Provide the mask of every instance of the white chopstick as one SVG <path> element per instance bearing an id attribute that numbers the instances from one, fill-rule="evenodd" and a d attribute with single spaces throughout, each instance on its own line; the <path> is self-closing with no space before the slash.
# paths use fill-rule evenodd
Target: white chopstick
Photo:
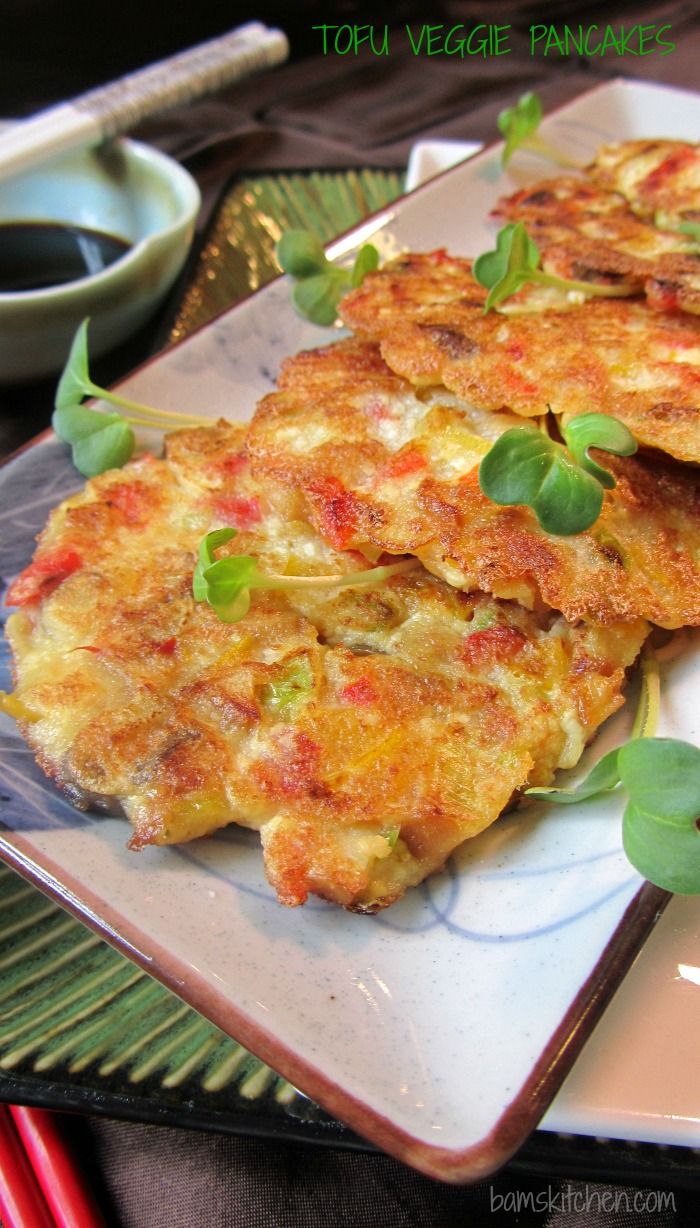
<path id="1" fill-rule="evenodd" d="M 251 22 L 226 34 L 128 75 L 110 84 L 92 90 L 71 101 L 59 104 L 12 125 L 0 133 L 0 178 L 26 170 L 57 154 L 79 147 L 96 145 L 129 129 L 149 115 L 218 89 L 254 72 L 276 65 L 286 59 L 289 51 L 288 39 L 282 31 L 269 28 L 258 22 Z"/>

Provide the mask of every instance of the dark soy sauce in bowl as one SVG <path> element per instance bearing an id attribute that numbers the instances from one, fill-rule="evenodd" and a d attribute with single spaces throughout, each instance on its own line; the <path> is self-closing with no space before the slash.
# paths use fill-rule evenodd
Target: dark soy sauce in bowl
<path id="1" fill-rule="evenodd" d="M 0 293 L 14 293 L 46 289 L 62 285 L 100 272 L 127 253 L 132 244 L 120 237 L 70 224 L 37 221 L 0 223 Z"/>

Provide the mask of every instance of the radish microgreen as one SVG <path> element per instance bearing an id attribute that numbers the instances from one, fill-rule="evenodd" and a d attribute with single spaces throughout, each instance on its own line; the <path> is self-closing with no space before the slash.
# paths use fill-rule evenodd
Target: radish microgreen
<path id="1" fill-rule="evenodd" d="M 565 805 L 584 801 L 620 788 L 626 791 L 628 800 L 623 815 L 623 849 L 631 865 L 650 881 L 666 890 L 683 894 L 700 894 L 700 748 L 679 740 L 655 737 L 659 710 L 659 670 L 656 652 L 646 647 L 642 654 L 642 681 L 639 701 L 630 739 L 625 744 L 606 753 L 579 784 L 573 788 L 540 787 L 526 790 L 527 796 Z"/>
<path id="2" fill-rule="evenodd" d="M 579 802 L 612 790 L 619 784 L 617 758 L 619 747 L 603 756 L 582 781 L 573 788 L 563 788 L 556 786 L 543 786 L 526 790 L 527 795 L 565 805 Z M 646 645 L 641 654 L 641 679 L 640 694 L 630 737 L 631 740 L 640 738 L 649 740 L 654 737 L 658 722 L 660 702 L 660 679 L 657 653 Z"/>
<path id="3" fill-rule="evenodd" d="M 338 587 L 381 583 L 393 576 L 412 571 L 420 565 L 412 558 L 362 571 L 338 574 L 305 576 L 273 574 L 260 571 L 255 557 L 243 555 L 215 558 L 214 551 L 228 542 L 237 534 L 234 528 L 222 528 L 208 533 L 200 544 L 198 560 L 194 571 L 192 588 L 194 599 L 198 602 L 206 601 L 215 611 L 222 623 L 235 623 L 245 616 L 250 606 L 252 589 L 281 590 L 334 588 Z"/>
<path id="4" fill-rule="evenodd" d="M 165 431 L 187 426 L 199 426 L 212 423 L 210 419 L 155 409 L 130 400 L 93 382 L 89 372 L 87 331 L 89 322 L 86 318 L 79 327 L 74 337 L 68 359 L 57 388 L 52 425 L 57 436 L 72 447 L 72 459 L 77 469 L 86 477 L 92 477 L 108 469 L 121 467 L 132 455 L 136 443 L 132 425 Z M 95 397 L 126 410 L 126 415 L 95 410 L 82 404 L 84 397 Z"/>
<path id="5" fill-rule="evenodd" d="M 542 285 L 568 292 L 575 292 L 586 296 L 627 297 L 632 293 L 632 287 L 625 284 L 609 285 L 562 278 L 541 269 L 541 254 L 537 245 L 528 234 L 524 222 L 508 223 L 496 235 L 496 248 L 478 256 L 473 265 L 473 274 L 478 283 L 489 290 L 484 309 L 486 313 L 510 297 L 527 284 Z"/>
<path id="6" fill-rule="evenodd" d="M 505 170 L 517 148 L 526 148 L 545 157 L 563 167 L 580 169 L 579 164 L 573 160 L 568 158 L 546 142 L 537 133 L 543 117 L 543 108 L 538 95 L 532 91 L 528 91 L 520 97 L 515 104 L 502 110 L 497 117 L 498 128 L 505 141 L 501 162 Z"/>
<path id="7" fill-rule="evenodd" d="M 618 768 L 621 782 L 628 795 L 628 802 L 623 815 L 623 846 L 628 859 L 640 873 L 657 885 L 679 894 L 700 894 L 700 749 L 682 740 L 660 739 L 638 739 L 623 746 L 618 753 Z"/>
<path id="8" fill-rule="evenodd" d="M 619 456 L 631 456 L 637 451 L 637 443 L 632 434 L 625 425 L 612 415 L 592 412 L 575 416 L 561 429 L 568 450 L 577 465 L 593 476 L 604 488 L 613 489 L 616 481 L 610 471 L 599 464 L 590 456 L 590 448 L 594 447 Z"/>
<path id="9" fill-rule="evenodd" d="M 500 505 L 523 505 L 531 507 L 544 531 L 561 536 L 572 535 L 583 531 L 596 521 L 602 509 L 604 488 L 612 488 L 616 484 L 613 475 L 590 457 L 589 448 L 594 447 L 619 455 L 631 455 L 637 448 L 634 438 L 625 426 L 613 417 L 602 414 L 586 414 L 572 419 L 562 430 L 567 448 L 539 430 L 523 427 L 509 428 L 493 445 L 480 464 L 479 481 L 482 492 L 492 501 Z"/>
<path id="10" fill-rule="evenodd" d="M 277 245 L 276 253 L 281 269 L 296 280 L 292 297 L 295 306 L 300 315 L 314 323 L 324 326 L 332 326 L 337 318 L 337 307 L 343 295 L 360 285 L 365 275 L 378 267 L 379 257 L 377 249 L 371 244 L 362 245 L 351 269 L 332 264 L 327 258 L 320 240 L 311 233 L 301 229 L 291 229 L 284 234 Z"/>
<path id="11" fill-rule="evenodd" d="M 87 477 L 92 477 L 108 469 L 122 467 L 130 458 L 135 448 L 135 438 L 133 430 L 126 420 L 119 414 L 98 412 L 80 404 L 71 404 L 56 408 L 52 420 L 53 428 L 58 437 L 71 445 L 73 463 L 80 473 Z"/>
<path id="12" fill-rule="evenodd" d="M 568 790 L 528 789 L 528 795 L 559 804 L 567 804 L 586 800 L 621 786 L 628 798 L 623 816 L 623 848 L 630 863 L 648 880 L 668 891 L 683 894 L 700 894 L 700 749 L 686 742 L 667 738 L 638 737 L 607 753 L 576 788 Z"/>

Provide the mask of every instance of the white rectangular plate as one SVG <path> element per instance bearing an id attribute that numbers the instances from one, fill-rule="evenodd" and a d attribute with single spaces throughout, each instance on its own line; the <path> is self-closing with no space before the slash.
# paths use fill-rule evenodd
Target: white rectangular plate
<path id="1" fill-rule="evenodd" d="M 510 816 L 463 849 L 445 871 L 384 914 L 359 918 L 316 902 L 293 912 L 279 906 L 264 878 L 257 838 L 235 828 L 181 848 L 128 853 L 123 821 L 76 814 L 44 781 L 7 720 L 0 736 L 0 776 L 4 800 L 0 854 L 354 1129 L 408 1163 L 445 1180 L 472 1180 L 498 1167 L 538 1122 L 666 898 L 631 870 L 620 848 L 620 806 L 616 800 L 559 811 L 535 808 Z M 165 408 L 245 418 L 272 381 L 283 356 L 328 340 L 329 334 L 295 317 L 286 282 L 280 279 L 132 376 L 123 386 L 127 394 Z M 384 253 L 443 247 L 472 255 L 491 245 L 495 228 L 488 215 L 497 195 L 551 172 L 544 162 L 521 155 L 504 177 L 496 147 L 434 180 L 334 247 L 348 251 L 369 233 Z M 556 144 L 585 161 L 602 141 L 641 136 L 698 137 L 700 97 L 652 86 L 614 83 L 585 96 L 547 120 L 546 132 Z M 60 446 L 50 438 L 37 444 L 5 470 L 0 485 L 3 545 L 0 568 L 7 577 L 29 561 L 33 536 L 51 506 L 75 483 Z M 662 732 L 697 742 L 697 654 L 692 644 L 665 668 Z M 613 1074 L 609 1102 L 586 1101 L 586 1086 L 566 1093 L 551 1127 L 629 1135 Z M 688 1105 L 679 1112 L 659 1093 L 637 1117 L 638 1137 L 700 1143 Z M 657 1004 L 634 1001 L 618 1026 L 628 1038 Z M 603 733 L 594 754 L 625 738 L 629 718 L 622 714 Z M 600 1057 L 606 1072 L 626 1060 L 621 1048 Z M 700 1100 L 696 1064 L 686 1074 L 686 1089 L 694 1078 L 696 1111 Z M 664 1131 L 659 1125 L 675 1115 L 687 1129 Z M 698 919 L 682 901 L 675 915 Z"/>

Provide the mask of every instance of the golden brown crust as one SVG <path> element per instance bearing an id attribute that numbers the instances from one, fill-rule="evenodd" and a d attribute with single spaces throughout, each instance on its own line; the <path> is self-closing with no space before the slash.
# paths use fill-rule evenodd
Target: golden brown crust
<path id="1" fill-rule="evenodd" d="M 587 172 L 593 183 L 604 189 L 621 193 L 638 216 L 664 227 L 674 229 L 684 221 L 700 222 L 700 145 L 678 140 L 641 139 L 601 146 Z"/>
<path id="2" fill-rule="evenodd" d="M 357 334 L 378 342 L 387 365 L 419 387 L 441 383 L 470 404 L 485 410 L 509 410 L 526 417 L 548 412 L 570 416 L 593 411 L 612 414 L 627 425 L 641 445 L 665 451 L 677 459 L 700 462 L 700 329 L 694 317 L 660 315 L 638 300 L 589 300 L 571 309 L 509 314 L 482 311 L 486 292 L 473 280 L 469 262 L 441 252 L 408 255 L 370 276 L 341 302 L 341 317 Z"/>
<path id="3" fill-rule="evenodd" d="M 495 211 L 496 215 L 511 222 L 522 221 L 541 251 L 543 268 L 559 277 L 606 285 L 627 286 L 630 293 L 645 294 L 654 308 L 665 311 L 683 310 L 697 315 L 700 310 L 700 255 L 693 237 L 671 230 L 661 229 L 637 217 L 624 197 L 618 193 L 604 190 L 579 177 L 562 176 L 541 181 L 500 200 Z"/>
<path id="4" fill-rule="evenodd" d="M 240 534 L 220 552 L 252 553 L 264 571 L 305 575 L 354 571 L 367 565 L 359 554 L 330 549 L 294 513 L 294 495 L 252 479 L 242 449 L 242 428 L 224 424 L 172 436 L 167 461 L 141 461 L 95 479 L 53 513 L 30 566 L 13 588 L 20 607 L 7 622 L 16 668 L 16 699 L 26 714 L 22 728 L 44 768 L 76 799 L 109 807 L 120 802 L 133 824 L 132 848 L 190 840 L 234 821 L 261 831 L 267 874 L 284 904 L 299 904 L 312 892 L 362 912 L 386 906 L 442 863 L 457 844 L 486 827 L 528 782 L 549 783 L 557 766 L 572 766 L 601 721 L 620 704 L 625 670 L 634 660 L 649 628 L 643 622 L 607 627 L 571 627 L 551 613 L 535 613 L 480 593 L 470 598 L 418 568 L 379 586 L 330 590 L 256 591 L 247 617 L 229 626 L 191 596 L 191 580 L 198 541 L 211 527 L 234 523 Z"/>
<path id="5" fill-rule="evenodd" d="M 433 573 L 466 590 L 480 589 L 533 606 L 544 604 L 562 611 L 571 622 L 581 618 L 604 623 L 643 617 L 668 628 L 700 623 L 700 487 L 696 470 L 637 458 L 604 460 L 617 476 L 617 488 L 606 494 L 601 518 L 590 530 L 570 538 L 545 534 L 528 508 L 495 506 L 478 489 L 477 466 L 489 443 L 479 439 L 486 421 L 496 436 L 515 421 L 507 415 L 478 414 L 442 389 L 413 392 L 409 384 L 385 368 L 376 346 L 353 339 L 302 354 L 284 364 L 279 391 L 262 400 L 249 431 L 248 447 L 259 471 L 284 482 L 302 515 L 309 514 L 318 531 L 337 546 L 358 546 L 367 543 L 394 553 L 414 552 Z"/>

